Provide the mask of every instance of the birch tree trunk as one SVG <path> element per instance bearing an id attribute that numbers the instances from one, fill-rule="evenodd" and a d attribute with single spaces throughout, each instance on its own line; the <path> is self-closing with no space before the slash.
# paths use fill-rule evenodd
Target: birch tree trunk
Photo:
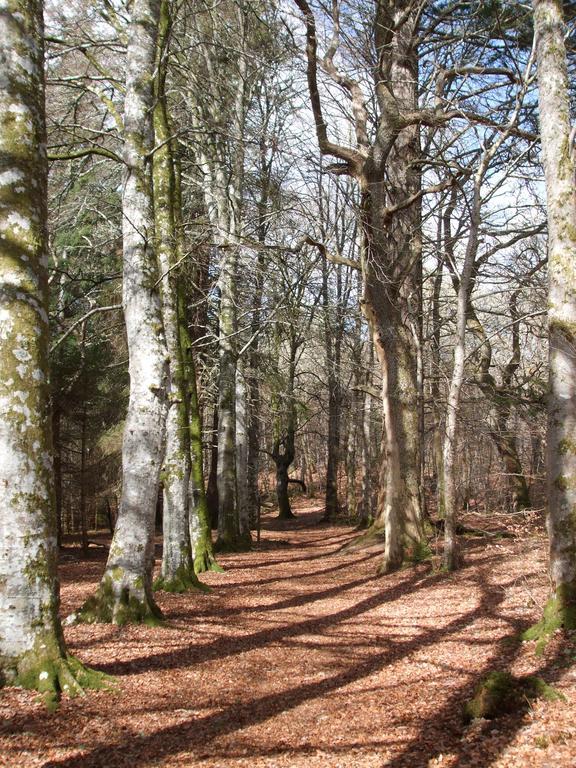
<path id="1" fill-rule="evenodd" d="M 40 690 L 48 706 L 55 705 L 62 691 L 77 695 L 85 687 L 100 687 L 103 676 L 90 672 L 72 657 L 67 656 L 58 615 L 59 601 L 55 505 L 49 405 L 48 360 L 49 327 L 48 322 L 47 175 L 44 94 L 42 3 L 32 0 L 4 2 L 0 19 L 0 271 L 0 484 L 2 499 L 0 528 L 0 681 Z"/>
<path id="2" fill-rule="evenodd" d="M 130 394 L 122 448 L 123 482 L 120 509 L 105 571 L 98 592 L 86 601 L 76 618 L 82 621 L 101 621 L 122 624 L 129 622 L 154 622 L 162 617 L 153 599 L 152 588 L 155 511 L 165 443 L 165 426 L 167 410 L 168 362 L 157 283 L 158 272 L 153 240 L 154 226 L 150 156 L 153 145 L 153 85 L 160 7 L 160 0 L 133 0 L 128 32 L 126 90 L 124 112 L 124 173 L 122 198 L 123 220 L 123 301 L 129 356 Z"/>
<path id="3" fill-rule="evenodd" d="M 575 168 L 571 133 L 569 91 L 562 4 L 559 0 L 533 0 L 538 68 L 540 126 L 547 199 L 549 292 L 548 297 L 549 361 L 548 426 L 548 512 L 547 523 L 550 542 L 550 572 L 555 593 L 547 607 L 539 631 L 548 632 L 560 626 L 576 630 L 576 359 L 574 352 L 576 341 L 576 201 Z"/>

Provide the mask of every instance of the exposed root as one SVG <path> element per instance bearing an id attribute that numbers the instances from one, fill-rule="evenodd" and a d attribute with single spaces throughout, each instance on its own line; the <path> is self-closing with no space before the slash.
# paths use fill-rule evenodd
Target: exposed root
<path id="1" fill-rule="evenodd" d="M 250 534 L 243 536 L 239 536 L 233 539 L 225 539 L 219 538 L 216 542 L 214 546 L 215 551 L 221 553 L 233 553 L 250 551 L 252 547 L 252 542 Z"/>
<path id="2" fill-rule="evenodd" d="M 181 566 L 172 578 L 168 578 L 161 575 L 154 582 L 154 590 L 180 594 L 190 591 L 200 591 L 205 593 L 210 591 L 210 588 L 198 579 L 193 569 Z"/>
<path id="3" fill-rule="evenodd" d="M 58 706 L 63 693 L 72 698 L 84 695 L 86 690 L 110 690 L 113 686 L 113 678 L 101 672 L 87 668 L 77 659 L 71 655 L 62 653 L 58 642 L 53 641 L 38 641 L 33 649 L 22 656 L 18 663 L 14 683 L 27 689 L 38 691 L 44 703 L 49 710 L 55 710 Z"/>
<path id="4" fill-rule="evenodd" d="M 152 598 L 138 584 L 132 590 L 129 585 L 116 584 L 113 577 L 105 576 L 95 594 L 88 598 L 81 608 L 67 619 L 67 623 L 113 623 L 121 626 L 129 623 L 144 624 L 151 626 L 157 626 L 163 623 L 162 613 Z"/>
<path id="5" fill-rule="evenodd" d="M 222 573 L 226 570 L 217 562 L 215 557 L 208 550 L 203 550 L 194 557 L 194 570 L 196 574 L 212 571 Z"/>
<path id="6" fill-rule="evenodd" d="M 354 552 L 370 548 L 384 551 L 385 541 L 384 529 L 372 526 L 355 538 L 342 547 L 340 551 L 343 553 L 350 552 Z"/>

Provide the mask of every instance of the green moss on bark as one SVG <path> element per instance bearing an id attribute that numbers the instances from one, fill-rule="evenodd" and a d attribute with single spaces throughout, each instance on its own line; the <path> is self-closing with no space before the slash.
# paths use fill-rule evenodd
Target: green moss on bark
<path id="1" fill-rule="evenodd" d="M 194 558 L 194 569 L 196 574 L 211 571 L 221 573 L 225 572 L 225 570 L 216 560 L 212 553 L 205 550 L 206 549 L 201 549 Z"/>
<path id="2" fill-rule="evenodd" d="M 576 630 L 576 584 L 560 584 L 556 591 L 556 595 L 550 598 L 544 608 L 542 619 L 523 633 L 522 639 L 526 641 L 537 641 L 536 654 L 541 655 L 549 640 L 556 630 L 563 629 L 570 631 Z"/>
<path id="3" fill-rule="evenodd" d="M 354 552 L 365 548 L 378 547 L 376 546 L 383 547 L 385 543 L 385 533 L 383 528 L 371 525 L 366 531 L 354 539 L 342 549 L 345 551 L 349 551 Z"/>
<path id="4" fill-rule="evenodd" d="M 133 594 L 127 586 L 122 587 L 117 593 L 111 578 L 105 578 L 94 595 L 87 599 L 77 613 L 73 615 L 73 620 L 77 623 L 113 623 L 121 626 L 131 623 L 157 626 L 163 624 L 163 619 L 161 611 L 151 598 L 142 599 Z"/>
<path id="5" fill-rule="evenodd" d="M 564 696 L 541 678 L 534 676 L 516 677 L 507 672 L 493 671 L 476 688 L 473 698 L 466 704 L 464 714 L 467 721 L 479 718 L 488 719 L 494 719 L 503 715 L 524 711 L 529 705 L 530 701 L 539 698 L 549 701 L 560 700 L 565 700 Z"/>
<path id="6" fill-rule="evenodd" d="M 156 579 L 154 583 L 154 590 L 180 594 L 194 590 L 204 592 L 209 592 L 210 588 L 199 580 L 193 569 L 181 566 L 172 578 L 168 578 L 161 576 Z"/>
<path id="7" fill-rule="evenodd" d="M 78 659 L 62 652 L 60 644 L 55 638 L 45 635 L 38 638 L 33 649 L 23 655 L 16 664 L 16 674 L 11 682 L 26 689 L 38 691 L 47 708 L 51 710 L 56 709 L 63 693 L 73 698 L 84 694 L 85 690 L 107 690 L 113 687 L 113 678 L 101 672 L 87 668 Z"/>

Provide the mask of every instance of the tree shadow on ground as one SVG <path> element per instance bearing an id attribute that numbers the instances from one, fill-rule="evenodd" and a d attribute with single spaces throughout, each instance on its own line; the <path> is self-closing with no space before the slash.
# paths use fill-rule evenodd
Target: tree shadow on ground
<path id="1" fill-rule="evenodd" d="M 490 587 L 490 557 L 474 564 L 474 572 L 464 577 L 479 590 L 480 597 L 474 608 L 456 617 L 443 627 L 425 628 L 415 637 L 407 639 L 385 637 L 386 647 L 375 652 L 370 640 L 362 640 L 367 656 L 320 680 L 302 683 L 273 693 L 228 705 L 217 712 L 190 718 L 178 724 L 164 728 L 135 741 L 132 735 L 120 738 L 114 743 L 99 746 L 82 755 L 46 763 L 44 768 L 82 768 L 131 764 L 147 765 L 181 752 L 194 753 L 194 759 L 213 757 L 218 748 L 217 739 L 268 720 L 308 701 L 336 694 L 346 686 L 375 674 L 387 665 L 422 649 L 431 648 L 468 628 L 480 617 L 506 622 L 511 632 L 497 644 L 495 652 L 482 670 L 450 697 L 449 702 L 432 716 L 419 722 L 419 736 L 403 744 L 398 755 L 387 764 L 391 768 L 418 768 L 427 764 L 431 757 L 449 749 L 462 761 L 467 760 L 468 747 L 462 743 L 463 725 L 454 715 L 454 710 L 460 710 L 463 698 L 470 696 L 477 681 L 497 663 L 501 667 L 509 666 L 518 651 L 518 645 L 510 642 L 524 626 L 522 621 L 504 618 L 498 609 L 504 598 L 505 583 L 497 591 Z M 268 644 L 297 642 L 305 634 L 319 635 L 330 629 L 337 629 L 342 622 L 353 620 L 379 606 L 438 583 L 447 577 L 440 574 L 423 573 L 421 568 L 406 574 L 402 580 L 351 606 L 326 616 L 316 617 L 238 637 L 218 639 L 210 643 L 105 666 L 109 673 L 122 674 L 153 669 L 170 670 L 261 648 Z M 493 757 L 476 753 L 476 767 L 487 766 Z M 508 722 L 511 737 L 521 720 Z M 430 734 L 437 740 L 431 755 Z M 389 748 L 393 743 L 392 739 L 379 742 Z M 471 643 L 485 644 L 481 638 L 472 638 Z M 420 744 L 425 741 L 428 746 L 425 755 Z M 297 745 L 290 745 L 290 751 L 298 751 Z"/>
<path id="2" fill-rule="evenodd" d="M 276 643 L 283 643 L 292 638 L 311 633 L 316 634 L 344 621 L 356 618 L 369 611 L 379 607 L 384 603 L 391 603 L 412 592 L 435 584 L 443 578 L 440 574 L 430 573 L 430 568 L 421 566 L 414 569 L 410 575 L 404 580 L 333 614 L 322 616 L 315 616 L 290 624 L 275 625 L 273 629 L 260 630 L 254 633 L 232 637 L 222 637 L 212 643 L 199 645 L 193 644 L 179 650 L 144 656 L 125 662 L 113 662 L 107 665 L 99 665 L 100 670 L 112 675 L 135 674 L 152 669 L 172 669 L 235 655 Z M 370 576 L 348 583 L 356 586 L 371 581 Z M 339 590 L 347 590 L 347 583 L 339 585 Z M 302 606 L 306 601 L 306 595 L 302 595 Z M 217 607 L 214 611 L 218 617 L 221 613 Z"/>

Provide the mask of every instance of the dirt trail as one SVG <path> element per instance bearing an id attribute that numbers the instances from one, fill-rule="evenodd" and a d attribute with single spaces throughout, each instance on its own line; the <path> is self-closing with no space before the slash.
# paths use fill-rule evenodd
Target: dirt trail
<path id="1" fill-rule="evenodd" d="M 377 552 L 343 553 L 339 550 L 354 534 L 351 528 L 317 526 L 318 510 L 300 509 L 297 521 L 282 526 L 268 519 L 260 546 L 253 552 L 223 557 L 226 573 L 205 575 L 212 589 L 209 595 L 158 596 L 169 624 L 167 628 L 84 626 L 65 628 L 69 649 L 83 661 L 118 677 L 115 693 L 92 693 L 80 700 L 64 701 L 58 713 L 48 714 L 29 693 L 6 688 L 0 695 L 0 765 L 72 768 L 132 766 L 273 767 L 418 768 L 422 766 L 576 766 L 576 667 L 560 654 L 560 643 L 552 644 L 543 659 L 536 659 L 531 646 L 513 641 L 521 630 L 535 620 L 546 593 L 545 546 L 542 538 L 478 541 L 468 544 L 466 568 L 450 577 L 421 564 L 391 576 L 376 579 Z M 465 728 L 462 721 L 462 704 L 483 674 L 494 668 L 510 669 L 519 675 L 539 670 L 567 696 L 568 702 L 536 703 L 528 714 Z M 94 587 L 103 566 L 103 552 L 87 563 L 69 562 L 61 566 L 63 613 L 71 612 Z"/>

